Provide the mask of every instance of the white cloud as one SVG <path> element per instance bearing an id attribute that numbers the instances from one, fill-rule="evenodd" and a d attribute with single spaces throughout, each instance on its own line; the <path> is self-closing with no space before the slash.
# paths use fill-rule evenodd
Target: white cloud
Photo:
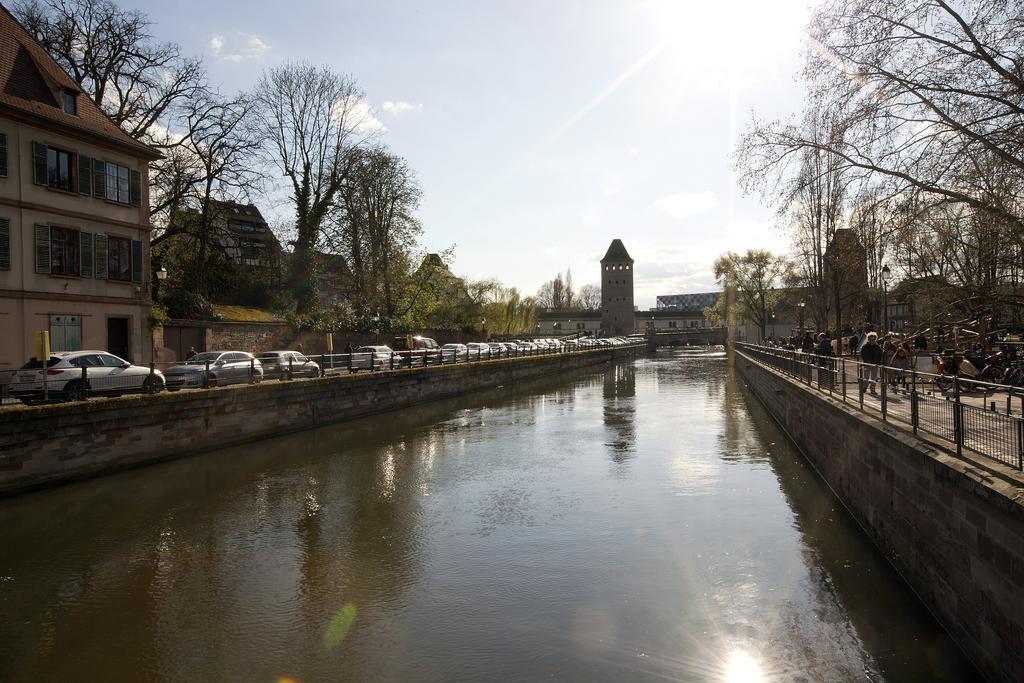
<path id="1" fill-rule="evenodd" d="M 678 220 L 682 220 L 689 217 L 709 212 L 717 208 L 719 204 L 717 194 L 711 191 L 702 192 L 680 192 L 665 196 L 655 201 L 654 206 L 659 210 Z"/>
<path id="2" fill-rule="evenodd" d="M 542 252 L 546 257 L 550 257 L 554 256 L 558 254 L 560 250 L 558 246 L 551 245 L 543 247 Z"/>
<path id="3" fill-rule="evenodd" d="M 422 109 L 423 105 L 400 100 L 398 101 L 383 101 L 382 110 L 390 114 L 396 115 L 407 112 Z"/>
<path id="4" fill-rule="evenodd" d="M 636 146 L 631 146 L 628 150 L 628 155 L 631 157 L 640 157 L 640 149 Z"/>
<path id="5" fill-rule="evenodd" d="M 602 218 L 601 212 L 595 208 L 588 208 L 583 213 L 581 217 L 585 227 L 591 228 L 600 225 Z"/>
<path id="6" fill-rule="evenodd" d="M 229 40 L 222 34 L 213 34 L 209 41 L 208 46 L 214 58 L 224 61 L 238 63 L 246 61 L 262 61 L 265 55 L 273 48 L 258 35 L 244 32 L 235 31 Z"/>
<path id="7" fill-rule="evenodd" d="M 377 117 L 372 105 L 364 99 L 355 97 L 349 97 L 344 108 L 339 107 L 338 112 L 344 110 L 344 115 L 350 119 L 352 128 L 358 132 L 366 134 L 386 131 L 386 127 Z"/>

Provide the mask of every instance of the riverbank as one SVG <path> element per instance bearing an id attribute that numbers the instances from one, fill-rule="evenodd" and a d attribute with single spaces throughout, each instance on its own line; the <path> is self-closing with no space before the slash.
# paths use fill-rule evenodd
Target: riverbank
<path id="1" fill-rule="evenodd" d="M 973 463 L 915 436 L 872 419 L 761 364 L 741 352 L 735 352 L 735 366 L 746 383 L 924 603 L 990 680 L 1013 681 L 1024 680 L 1024 535 L 1024 484 L 1019 473 L 997 463 Z"/>
<path id="2" fill-rule="evenodd" d="M 177 457 L 192 455 L 219 448 L 416 405 L 425 402 L 498 386 L 636 355 L 644 351 L 643 345 L 587 351 L 342 376 L 148 396 L 130 396 L 79 403 L 30 407 L 0 412 L 0 496 Z"/>

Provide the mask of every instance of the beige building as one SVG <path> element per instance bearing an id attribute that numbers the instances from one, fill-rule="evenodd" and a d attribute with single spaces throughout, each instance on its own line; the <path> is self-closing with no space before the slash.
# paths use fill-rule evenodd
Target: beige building
<path id="1" fill-rule="evenodd" d="M 153 343 L 149 323 L 151 290 L 149 260 L 148 162 L 160 156 L 119 130 L 6 10 L 0 8 L 0 183 L 0 327 L 0 370 L 17 368 L 35 354 L 35 331 L 49 330 L 52 350 L 103 349 L 134 362 L 146 362 L 152 358 Z"/>

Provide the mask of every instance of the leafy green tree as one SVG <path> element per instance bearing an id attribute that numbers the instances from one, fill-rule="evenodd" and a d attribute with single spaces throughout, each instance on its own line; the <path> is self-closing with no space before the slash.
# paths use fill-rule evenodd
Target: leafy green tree
<path id="1" fill-rule="evenodd" d="M 719 312 L 719 319 L 732 320 L 731 315 L 753 322 L 758 328 L 762 339 L 766 336 L 766 326 L 769 314 L 779 298 L 779 292 L 774 288 L 787 271 L 788 265 L 786 258 L 777 256 L 766 250 L 749 250 L 743 255 L 728 251 L 716 260 L 713 267 L 715 276 L 724 290 L 720 300 L 725 302 L 727 315 L 722 317 Z M 728 310 L 734 296 L 735 310 Z"/>

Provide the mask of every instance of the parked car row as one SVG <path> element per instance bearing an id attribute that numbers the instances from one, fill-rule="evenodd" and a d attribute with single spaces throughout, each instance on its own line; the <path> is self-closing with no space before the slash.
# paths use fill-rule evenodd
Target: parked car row
<path id="1" fill-rule="evenodd" d="M 34 357 L 18 370 L 0 378 L 0 400 L 30 404 L 55 401 L 84 400 L 90 397 L 218 387 L 236 384 L 258 384 L 266 379 L 314 378 L 341 372 L 377 371 L 491 360 L 529 355 L 547 354 L 628 344 L 638 341 L 615 338 L 570 340 L 544 339 L 438 344 L 432 340 L 421 339 L 413 350 L 395 351 L 387 345 L 366 345 L 342 354 L 320 355 L 318 362 L 295 350 L 268 351 L 257 354 L 233 350 L 203 352 L 159 370 L 155 365 L 135 365 L 108 352 L 95 350 L 53 353 L 45 365 Z"/>

